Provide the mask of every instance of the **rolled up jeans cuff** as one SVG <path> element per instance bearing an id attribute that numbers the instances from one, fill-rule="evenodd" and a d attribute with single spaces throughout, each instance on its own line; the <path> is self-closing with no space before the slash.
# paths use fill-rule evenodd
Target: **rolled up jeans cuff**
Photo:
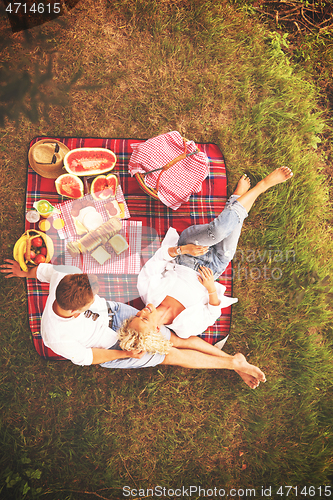
<path id="1" fill-rule="evenodd" d="M 231 195 L 228 200 L 225 206 L 226 209 L 229 209 L 235 211 L 239 217 L 241 224 L 244 220 L 248 215 L 248 213 L 241 203 L 238 201 L 239 195 Z"/>

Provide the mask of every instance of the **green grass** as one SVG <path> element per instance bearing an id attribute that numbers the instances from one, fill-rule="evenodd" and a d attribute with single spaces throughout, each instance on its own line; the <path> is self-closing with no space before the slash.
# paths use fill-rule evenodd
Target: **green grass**
<path id="1" fill-rule="evenodd" d="M 330 142 L 329 115 L 318 108 L 319 91 L 302 69 L 293 66 L 264 26 L 226 2 L 115 1 L 111 2 L 81 2 L 69 13 L 61 30 L 55 22 L 34 29 L 30 47 L 20 35 L 9 35 L 3 27 L 3 39 L 13 44 L 3 48 L 2 58 L 15 71 L 22 60 L 33 76 L 35 62 L 46 72 L 49 55 L 53 60 L 53 80 L 42 85 L 40 91 L 59 99 L 65 90 L 67 97 L 61 106 L 50 102 L 48 121 L 41 115 L 34 124 L 22 115 L 18 127 L 9 119 L 1 131 L 1 256 L 10 258 L 13 244 L 23 231 L 26 158 L 29 141 L 36 135 L 128 137 L 146 138 L 174 129 L 199 142 L 218 142 L 226 157 L 230 193 L 245 170 L 254 183 L 281 163 L 292 166 L 294 179 L 261 196 L 247 219 L 239 247 L 244 256 L 235 261 L 234 295 L 240 300 L 233 310 L 232 334 L 225 350 L 230 353 L 240 350 L 267 373 L 268 382 L 255 391 L 249 391 L 236 374 L 213 371 L 189 371 L 168 367 L 126 372 L 43 361 L 36 355 L 30 339 L 24 282 L 1 279 L 1 451 L 0 496 L 5 499 L 38 498 L 53 499 L 122 498 L 122 487 L 147 488 L 160 484 L 173 488 L 192 485 L 226 488 L 250 488 L 273 487 L 272 498 L 277 498 L 276 485 L 300 486 L 332 483 L 332 341 L 331 280 L 322 281 L 332 274 L 332 248 L 329 225 L 331 218 L 324 159 L 316 148 L 319 138 Z M 72 77 L 82 71 L 79 80 L 69 88 Z"/>

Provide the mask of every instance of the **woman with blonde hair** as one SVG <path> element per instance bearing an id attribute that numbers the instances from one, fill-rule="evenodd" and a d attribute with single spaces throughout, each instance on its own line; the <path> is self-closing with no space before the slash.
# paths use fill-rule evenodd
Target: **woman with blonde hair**
<path id="1" fill-rule="evenodd" d="M 243 222 L 257 197 L 270 188 L 291 178 L 293 174 L 290 168 L 280 166 L 251 189 L 248 177 L 243 175 L 221 214 L 208 224 L 191 226 L 183 231 L 179 237 L 174 229 L 170 228 L 160 248 L 141 270 L 138 279 L 138 290 L 142 299 L 146 306 L 134 316 L 126 320 L 120 331 L 120 347 L 128 349 L 147 350 L 164 352 L 169 348 L 165 338 L 166 326 L 178 335 L 172 337 L 170 342 L 180 344 L 177 338 L 187 339 L 199 335 L 215 322 L 221 313 L 221 309 L 238 301 L 224 295 L 225 287 L 215 281 L 225 269 L 235 254 Z M 216 355 L 216 347 L 211 346 L 211 354 Z"/>

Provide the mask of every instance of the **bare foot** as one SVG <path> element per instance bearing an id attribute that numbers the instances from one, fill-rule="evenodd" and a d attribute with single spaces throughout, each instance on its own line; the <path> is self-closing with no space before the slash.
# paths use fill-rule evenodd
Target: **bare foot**
<path id="1" fill-rule="evenodd" d="M 236 372 L 251 389 L 255 389 L 259 386 L 260 382 L 256 377 L 253 377 L 253 376 L 243 372 L 236 370 Z"/>
<path id="2" fill-rule="evenodd" d="M 235 195 L 239 195 L 240 196 L 246 193 L 250 188 L 251 187 L 250 180 L 245 173 L 240 179 L 235 190 L 233 194 Z"/>
<path id="3" fill-rule="evenodd" d="M 266 382 L 266 378 L 263 372 L 257 367 L 247 362 L 244 355 L 240 353 L 236 353 L 233 357 L 234 366 L 234 370 L 238 372 L 241 372 L 250 375 L 255 378 L 259 380 L 259 381 Z"/>
<path id="4" fill-rule="evenodd" d="M 265 190 L 268 189 L 273 186 L 284 182 L 291 178 L 293 174 L 290 168 L 288 167 L 283 166 L 276 169 L 272 172 L 260 182 L 263 183 Z"/>

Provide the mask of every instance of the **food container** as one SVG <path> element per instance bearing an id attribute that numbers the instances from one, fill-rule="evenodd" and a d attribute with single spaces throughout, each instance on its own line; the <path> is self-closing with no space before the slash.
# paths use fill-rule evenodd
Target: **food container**
<path id="1" fill-rule="evenodd" d="M 30 223 L 37 223 L 40 219 L 40 214 L 35 210 L 31 210 L 26 213 L 26 220 Z"/>
<path id="2" fill-rule="evenodd" d="M 46 218 L 50 216 L 51 214 L 56 213 L 60 213 L 60 211 L 55 208 L 49 201 L 45 200 L 40 200 L 36 202 L 34 202 L 33 206 L 42 217 Z"/>
<path id="3" fill-rule="evenodd" d="M 54 229 L 59 230 L 60 230 L 64 227 L 65 223 L 63 219 L 61 218 L 56 218 L 55 220 L 54 218 L 53 225 Z"/>
<path id="4" fill-rule="evenodd" d="M 44 232 L 50 230 L 51 226 L 50 222 L 48 220 L 42 219 L 39 223 L 39 229 Z"/>

